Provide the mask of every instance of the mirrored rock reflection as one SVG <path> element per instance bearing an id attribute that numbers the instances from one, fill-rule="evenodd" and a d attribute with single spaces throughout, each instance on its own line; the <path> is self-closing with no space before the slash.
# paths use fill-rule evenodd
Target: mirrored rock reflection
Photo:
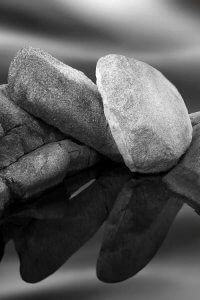
<path id="1" fill-rule="evenodd" d="M 116 282 L 124 280 L 134 275 L 148 263 L 157 251 L 165 237 L 176 215 L 182 206 L 182 198 L 168 189 L 162 181 L 162 175 L 144 175 L 132 174 L 125 166 L 108 162 L 106 166 L 102 164 L 67 178 L 59 185 L 27 204 L 23 203 L 21 207 L 11 206 L 5 212 L 1 220 L 0 253 L 2 259 L 5 245 L 12 238 L 20 261 L 20 273 L 23 280 L 33 283 L 41 281 L 61 267 L 77 250 L 93 236 L 105 221 L 104 234 L 101 248 L 97 262 L 97 275 L 100 280 L 107 282 Z"/>

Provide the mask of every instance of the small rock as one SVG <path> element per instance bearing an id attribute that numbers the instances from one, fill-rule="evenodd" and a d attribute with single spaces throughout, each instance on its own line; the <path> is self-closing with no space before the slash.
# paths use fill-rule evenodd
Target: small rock
<path id="1" fill-rule="evenodd" d="M 200 123 L 200 112 L 195 112 L 193 114 L 192 112 L 189 116 L 192 124 L 192 126 L 198 125 L 196 124 Z"/>
<path id="2" fill-rule="evenodd" d="M 111 131 L 119 150 L 123 157 L 126 164 L 131 171 L 147 173 L 166 171 L 176 164 L 179 159 L 189 146 L 192 138 L 192 128 L 187 109 L 181 96 L 173 85 L 157 70 L 145 63 L 132 58 L 128 58 L 124 56 L 111 54 L 99 59 L 96 70 L 97 81 L 97 85 L 103 99 L 105 116 L 110 126 Z"/>
<path id="3" fill-rule="evenodd" d="M 200 211 L 200 125 L 198 122 L 198 118 L 192 116 L 193 124 L 198 124 L 193 127 L 193 136 L 191 145 L 183 157 L 177 165 L 165 176 L 164 175 L 163 181 L 168 185 L 170 189 L 186 197 L 185 201 L 191 206 L 199 213 Z"/>

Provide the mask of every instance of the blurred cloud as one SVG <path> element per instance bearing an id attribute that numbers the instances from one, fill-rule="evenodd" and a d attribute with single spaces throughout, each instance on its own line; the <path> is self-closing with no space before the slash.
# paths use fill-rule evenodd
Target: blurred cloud
<path id="1" fill-rule="evenodd" d="M 191 1 L 185 0 L 171 0 L 171 3 L 177 6 L 179 9 L 184 10 L 188 10 L 192 12 L 193 14 L 197 14 L 197 16 L 200 12 L 200 2 L 197 0 L 189 0 Z"/>
<path id="2" fill-rule="evenodd" d="M 92 41 L 101 40 L 112 39 L 112 37 L 107 35 L 105 31 L 102 32 L 96 28 L 90 25 L 90 26 L 82 19 L 78 20 L 76 16 L 66 6 L 65 9 L 55 1 L 49 0 L 36 0 L 33 2 L 22 0 L 13 1 L 1 0 L 0 5 L 0 25 L 7 28 L 16 30 L 17 29 L 23 32 L 36 33 L 41 36 L 45 35 L 50 37 L 59 38 L 69 38 L 74 40 L 78 36 L 80 41 L 85 39 L 86 40 L 94 40 Z"/>
<path id="3" fill-rule="evenodd" d="M 153 59 L 157 54 L 158 60 L 163 56 L 164 60 L 169 56 L 176 57 L 179 61 L 183 56 L 191 60 L 191 53 L 197 56 L 200 45 L 199 31 L 200 27 L 200 22 L 191 17 L 191 15 L 175 9 L 176 6 L 169 1 L 157 0 L 143 0 L 139 1 L 133 0 L 128 0 L 125 2 L 121 0 L 100 1 L 84 0 L 37 0 L 33 2 L 29 2 L 25 0 L 1 0 L 0 5 L 0 23 L 3 35 L 6 29 L 8 38 L 11 30 L 10 40 L 14 34 L 16 47 L 19 47 L 22 39 L 26 40 L 25 32 L 29 34 L 29 41 L 37 39 L 39 45 L 44 37 L 52 40 L 52 43 L 57 43 L 64 47 L 63 42 L 70 43 L 74 42 L 74 48 L 78 47 L 83 50 L 83 59 L 85 53 L 84 49 L 86 44 L 93 52 L 91 59 L 98 58 L 100 54 L 113 49 L 119 52 L 134 54 L 148 57 Z M 5 43 L 3 38 L 1 44 Z M 70 53 L 73 55 L 73 48 Z"/>
<path id="4" fill-rule="evenodd" d="M 85 72 L 95 82 L 95 65 L 98 58 L 109 53 L 117 53 L 135 57 L 151 64 L 161 70 L 180 90 L 188 106 L 190 111 L 199 110 L 198 96 L 200 91 L 198 80 L 200 73 L 200 20 L 196 17 L 196 11 L 193 6 L 199 6 L 197 1 L 188 2 L 184 0 L 142 0 L 138 1 L 134 0 L 101 0 L 36 0 L 31 2 L 24 0 L 0 0 L 0 7 L 0 83 L 5 83 L 10 62 L 19 49 L 28 45 L 41 48 L 66 63 Z"/>

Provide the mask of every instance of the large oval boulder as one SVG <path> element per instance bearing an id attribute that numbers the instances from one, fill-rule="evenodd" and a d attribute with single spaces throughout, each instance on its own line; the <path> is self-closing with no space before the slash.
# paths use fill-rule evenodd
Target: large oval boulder
<path id="1" fill-rule="evenodd" d="M 181 96 L 173 84 L 168 81 L 159 71 L 147 64 L 138 60 L 120 55 L 111 54 L 99 59 L 96 70 L 97 81 L 97 85 L 102 97 L 104 106 L 104 112 L 114 138 L 119 150 L 122 155 L 125 162 L 131 171 L 136 172 L 149 173 L 166 171 L 176 164 L 178 160 L 190 145 L 192 137 L 192 128 L 187 109 Z"/>

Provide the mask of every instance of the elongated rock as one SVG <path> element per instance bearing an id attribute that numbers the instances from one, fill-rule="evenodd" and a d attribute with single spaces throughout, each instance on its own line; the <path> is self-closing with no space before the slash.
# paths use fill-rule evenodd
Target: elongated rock
<path id="1" fill-rule="evenodd" d="M 59 129 L 62 132 L 91 147 L 114 160 L 119 161 L 123 161 L 111 133 L 107 122 L 103 112 L 103 105 L 101 97 L 95 84 L 81 72 L 74 69 L 57 60 L 47 53 L 39 49 L 34 49 L 30 47 L 20 50 L 10 66 L 8 78 L 9 93 L 13 101 L 28 112 Z"/>
<path id="2" fill-rule="evenodd" d="M 166 185 L 162 183 L 161 177 L 149 177 L 140 181 L 132 179 L 126 183 L 117 198 L 110 214 L 106 222 L 104 229 L 104 236 L 97 263 L 97 276 L 102 281 L 111 283 L 122 281 L 134 275 L 147 265 L 158 250 L 162 243 L 176 215 L 182 206 L 183 203 L 181 197 L 168 189 Z"/>
<path id="3" fill-rule="evenodd" d="M 187 109 L 181 96 L 175 87 L 157 70 L 145 63 L 137 60 L 120 55 L 111 54 L 99 59 L 96 69 L 97 85 L 103 100 L 105 115 L 118 148 L 123 157 L 124 161 L 131 171 L 148 173 L 165 171 L 169 169 L 177 163 L 178 159 L 182 156 L 189 146 L 192 138 L 192 128 Z"/>
<path id="4" fill-rule="evenodd" d="M 29 114 L 19 107 L 9 98 L 7 84 L 0 86 L 0 123 L 3 133 L 0 140 L 0 214 L 3 213 L 5 207 L 10 204 L 13 198 L 17 198 L 23 201 L 28 198 L 36 196 L 47 189 L 61 182 L 65 176 L 70 175 L 93 165 L 100 160 L 100 155 L 90 148 L 84 145 L 78 144 L 66 138 L 67 136 L 62 133 L 57 129 L 40 121 Z"/>
<path id="5" fill-rule="evenodd" d="M 31 201 L 27 201 L 22 203 L 18 206 L 13 207 L 4 217 L 1 221 L 2 224 L 9 223 L 6 221 L 13 220 L 27 218 L 31 218 L 35 219 L 44 220 L 59 219 L 65 217 L 65 212 L 69 204 L 69 201 L 78 194 L 78 191 L 89 182 L 94 182 L 95 178 L 98 178 L 106 168 L 107 163 L 105 164 L 99 164 L 85 169 L 80 172 L 76 173 L 72 176 L 67 177 L 58 185 L 49 189 L 44 193 Z"/>
<path id="6" fill-rule="evenodd" d="M 194 125 L 193 130 L 193 137 L 192 142 L 190 147 L 178 164 L 162 179 L 168 185 L 170 189 L 184 196 L 185 196 L 185 201 L 199 213 L 200 213 L 200 132 L 199 115 L 197 112 L 195 117 L 192 113 L 191 120 Z"/>
<path id="7" fill-rule="evenodd" d="M 17 199 L 21 202 L 36 196 L 42 192 L 62 182 L 67 175 L 71 175 L 83 169 L 88 168 L 99 161 L 100 157 L 97 152 L 83 145 L 78 145 L 69 140 L 63 140 L 58 142 L 50 143 L 41 147 L 22 157 L 16 162 L 0 171 L 0 204 L 1 202 L 0 210 L 2 211 L 12 200 L 13 197 L 16 203 Z"/>

